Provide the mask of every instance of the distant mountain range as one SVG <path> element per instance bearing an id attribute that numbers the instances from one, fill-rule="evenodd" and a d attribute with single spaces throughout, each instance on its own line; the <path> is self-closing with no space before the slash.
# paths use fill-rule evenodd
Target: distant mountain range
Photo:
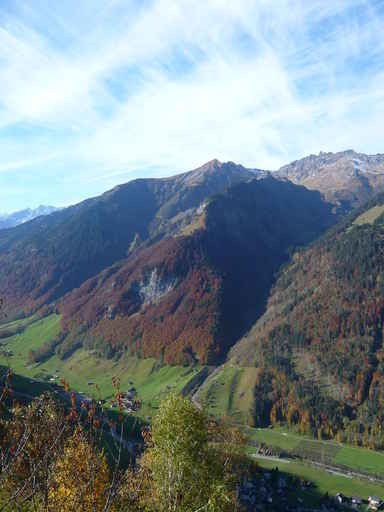
<path id="1" fill-rule="evenodd" d="M 169 197 L 164 206 L 165 210 L 171 210 L 173 205 L 185 212 L 187 204 L 183 202 L 181 190 L 186 187 L 202 185 L 199 190 L 201 197 L 208 197 L 210 192 L 214 193 L 225 185 L 229 186 L 239 181 L 270 176 L 277 178 L 286 178 L 296 184 L 304 185 L 308 189 L 320 191 L 328 201 L 337 205 L 344 211 L 348 211 L 352 208 L 361 205 L 376 194 L 384 190 L 384 154 L 368 155 L 349 150 L 337 153 L 327 152 L 321 152 L 317 155 L 310 155 L 286 165 L 275 171 L 270 171 L 258 169 L 249 169 L 231 162 L 222 163 L 215 159 L 202 166 L 191 173 L 186 173 L 167 179 L 174 182 L 175 197 Z M 0 229 L 10 228 L 29 221 L 37 217 L 50 214 L 62 208 L 41 205 L 34 209 L 25 209 L 9 214 L 0 214 Z M 224 176 L 217 178 L 215 171 L 222 168 Z M 241 173 L 235 172 L 241 169 Z"/>
<path id="2" fill-rule="evenodd" d="M 0 229 L 5 229 L 14 227 L 18 225 L 32 220 L 37 217 L 51 214 L 59 209 L 53 206 L 47 206 L 41 205 L 33 210 L 29 208 L 12 213 L 8 214 L 0 214 Z"/>

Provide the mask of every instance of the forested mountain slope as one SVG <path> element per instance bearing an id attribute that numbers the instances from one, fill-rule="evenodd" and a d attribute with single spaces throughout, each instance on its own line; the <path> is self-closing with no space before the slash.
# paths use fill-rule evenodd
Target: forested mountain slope
<path id="1" fill-rule="evenodd" d="M 116 187 L 100 196 L 13 228 L 0 230 L 0 295 L 6 299 L 5 309 L 11 317 L 29 312 L 58 299 L 107 267 L 127 257 L 138 249 L 179 233 L 187 234 L 190 227 L 194 225 L 196 215 L 210 196 L 223 191 L 234 184 L 268 176 L 270 172 L 253 169 L 247 169 L 232 162 L 222 163 L 217 160 L 212 160 L 196 170 L 168 178 L 158 179 L 138 179 Z M 321 153 L 317 156 L 312 155 L 281 168 L 274 176 L 280 179 L 288 179 L 293 182 L 321 192 L 325 198 L 337 206 L 337 212 L 349 211 L 354 205 L 362 203 L 376 192 L 384 188 L 384 155 L 371 156 L 349 151 L 338 153 Z"/>
<path id="2" fill-rule="evenodd" d="M 237 185 L 214 197 L 201 208 L 185 231 L 139 251 L 126 260 L 109 268 L 64 297 L 58 306 L 64 316 L 63 329 L 69 334 L 60 349 L 63 353 L 80 343 L 95 347 L 106 353 L 127 350 L 142 356 L 154 356 L 169 363 L 184 363 L 198 360 L 202 363 L 213 363 L 222 360 L 229 348 L 261 314 L 275 273 L 288 256 L 288 250 L 292 247 L 308 243 L 335 221 L 329 204 L 325 203 L 317 192 L 312 192 L 287 182 L 267 178 Z"/>
<path id="3" fill-rule="evenodd" d="M 283 422 L 299 425 L 303 431 L 311 431 L 320 436 L 345 436 L 349 441 L 370 446 L 384 446 L 382 419 L 384 410 L 384 347 L 383 343 L 384 297 L 384 196 L 380 196 L 365 208 L 352 215 L 307 249 L 296 252 L 291 263 L 283 268 L 269 298 L 266 312 L 247 335 L 231 350 L 232 361 L 244 366 L 254 365 L 260 369 L 255 388 L 255 406 L 254 415 L 256 423 Z"/>
<path id="4" fill-rule="evenodd" d="M 174 234 L 189 224 L 195 212 L 207 198 L 233 184 L 265 175 L 262 171 L 249 170 L 229 162 L 223 164 L 215 160 L 193 171 L 166 179 L 138 179 L 117 187 L 99 196 L 45 217 L 41 217 L 13 228 L 0 231 L 0 295 L 5 298 L 5 310 L 9 316 L 26 313 L 44 304 L 50 303 L 117 261 L 127 257 L 141 246 Z"/>

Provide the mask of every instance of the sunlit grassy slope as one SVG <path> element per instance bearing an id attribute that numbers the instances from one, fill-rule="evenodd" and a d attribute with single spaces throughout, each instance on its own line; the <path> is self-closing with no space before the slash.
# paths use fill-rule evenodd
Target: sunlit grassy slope
<path id="1" fill-rule="evenodd" d="M 372 224 L 383 212 L 384 214 L 384 205 L 377 205 L 366 211 L 358 217 L 355 220 L 353 224 L 358 225 L 368 224 Z"/>
<path id="2" fill-rule="evenodd" d="M 367 473 L 384 477 L 384 452 L 375 452 L 371 450 L 345 445 L 330 441 L 320 441 L 297 434 L 282 428 L 258 428 L 244 427 L 245 432 L 249 440 L 267 445 L 273 447 L 277 447 L 284 451 L 330 465 L 342 466 L 358 472 Z"/>
<path id="3" fill-rule="evenodd" d="M 154 359 L 140 359 L 124 356 L 117 360 L 103 359 L 97 357 L 95 353 L 81 349 L 75 352 L 69 359 L 61 360 L 55 355 L 43 363 L 28 365 L 28 354 L 31 349 L 39 348 L 47 341 L 54 339 L 60 328 L 60 315 L 51 315 L 43 319 L 37 320 L 27 327 L 23 333 L 6 338 L 0 356 L 0 365 L 10 366 L 15 373 L 43 381 L 59 383 L 61 379 L 65 379 L 72 389 L 83 392 L 90 396 L 108 399 L 112 397 L 114 392 L 112 381 L 113 377 L 119 377 L 121 390 L 126 390 L 133 386 L 137 389 L 138 397 L 143 404 L 139 414 L 149 418 L 157 408 L 160 401 L 171 391 L 179 392 L 201 371 L 201 367 L 163 366 Z M 8 350 L 14 354 L 9 357 L 5 355 Z"/>
<path id="4" fill-rule="evenodd" d="M 0 364 L 9 365 L 16 373 L 32 377 L 35 373 L 35 368 L 32 372 L 27 366 L 28 355 L 31 349 L 40 348 L 45 342 L 53 339 L 58 335 L 60 328 L 60 315 L 51 315 L 51 316 L 41 319 L 35 321 L 26 327 L 22 333 L 6 338 L 2 340 L 2 354 L 0 354 Z M 4 352 L 10 351 L 14 354 L 10 357 L 7 357 Z M 8 324 L 2 326 L 3 330 L 7 328 Z M 14 323 L 8 325 L 12 326 Z"/>
<path id="5" fill-rule="evenodd" d="M 4 322 L 4 320 L 0 325 L 0 334 L 4 332 L 5 331 L 11 332 L 23 328 L 32 323 L 37 319 L 33 316 L 32 316 L 25 318 L 8 322 Z"/>
<path id="6" fill-rule="evenodd" d="M 253 390 L 257 372 L 257 368 L 242 368 L 228 364 L 215 374 L 204 383 L 199 394 L 199 400 L 206 408 L 209 413 L 218 416 L 230 416 L 236 421 L 240 423 L 248 423 L 251 418 L 251 413 L 253 401 Z"/>

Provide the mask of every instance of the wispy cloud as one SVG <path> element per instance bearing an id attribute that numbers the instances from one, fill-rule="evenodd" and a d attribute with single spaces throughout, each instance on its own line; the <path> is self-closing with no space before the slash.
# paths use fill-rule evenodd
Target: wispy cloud
<path id="1" fill-rule="evenodd" d="M 55 160 L 55 155 L 47 155 L 45 156 L 41 156 L 37 158 L 19 160 L 15 161 L 9 161 L 3 164 L 0 164 L 0 173 L 15 170 L 21 169 L 25 169 L 30 167 L 34 167 L 38 165 L 44 164 L 49 161 Z"/>
<path id="2" fill-rule="evenodd" d="M 89 0 L 54 3 L 43 0 L 5 0 L 0 7 L 0 167 L 3 189 L 9 190 L 27 175 L 31 192 L 23 203 L 34 206 L 49 195 L 50 202 L 65 203 L 70 197 L 94 195 L 117 183 L 136 176 L 165 175 L 195 167 L 212 158 L 237 161 L 253 167 L 275 168 L 290 160 L 321 149 L 338 150 L 351 147 L 368 152 L 383 151 L 384 77 L 383 49 L 384 10 L 381 2 L 372 0 L 258 0 L 238 0 L 232 3 L 225 0 Z M 0 188 L 2 208 L 13 208 L 22 202 L 18 194 L 4 194 Z"/>

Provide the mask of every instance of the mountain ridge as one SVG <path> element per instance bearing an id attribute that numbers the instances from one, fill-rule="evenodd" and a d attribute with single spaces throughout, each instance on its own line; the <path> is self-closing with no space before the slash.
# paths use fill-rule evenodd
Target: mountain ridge
<path id="1" fill-rule="evenodd" d="M 6 300 L 6 313 L 23 314 L 51 301 L 56 300 L 72 289 L 120 259 L 124 259 L 134 250 L 182 231 L 193 219 L 197 210 L 208 196 L 224 190 L 234 184 L 253 179 L 257 173 L 231 163 L 220 164 L 220 173 L 217 164 L 206 167 L 203 173 L 200 168 L 170 178 L 152 179 L 137 179 L 113 188 L 100 196 L 88 199 L 78 204 L 9 229 L 0 231 L 0 293 Z"/>
<path id="2" fill-rule="evenodd" d="M 124 338 L 123 330 L 129 332 L 132 340 L 140 334 L 147 338 L 142 353 L 173 361 L 169 352 L 180 336 L 185 338 L 175 356 L 175 361 L 196 360 L 213 362 L 216 356 L 221 358 L 260 312 L 273 280 L 273 275 L 287 258 L 289 249 L 310 242 L 337 219 L 337 214 L 331 213 L 332 203 L 321 199 L 320 193 L 291 183 L 286 176 L 213 159 L 197 169 L 166 178 L 138 179 L 119 185 L 99 196 L 8 230 L 0 231 L 0 295 L 5 298 L 4 310 L 11 317 L 25 316 L 43 308 L 62 307 L 64 312 L 63 328 L 68 333 L 73 323 L 74 331 L 84 328 L 111 346 L 115 344 L 134 350 L 132 343 Z M 184 323 L 188 308 L 180 308 L 179 331 L 170 326 L 183 296 L 189 296 L 189 304 L 197 304 L 200 291 L 206 288 L 214 291 L 207 294 L 208 331 L 201 330 L 202 342 L 198 341 L 198 326 L 204 324 L 203 316 L 191 314 L 190 328 Z M 307 169 L 310 161 L 316 175 L 322 172 L 324 165 L 342 161 L 344 174 L 350 172 L 350 161 L 357 158 L 355 152 L 347 151 L 339 154 L 325 153 L 291 164 L 289 168 Z M 102 283 L 113 285 L 113 274 L 119 275 L 122 281 L 122 294 L 116 302 L 115 291 L 111 295 Z M 176 302 L 170 308 L 169 299 L 178 295 Z M 381 165 L 380 154 L 373 165 Z M 259 290 L 252 297 L 252 286 Z M 299 225 L 306 236 L 300 237 Z M 74 342 L 69 334 L 68 347 Z M 372 165 L 372 157 L 366 156 L 368 163 Z M 148 298 L 152 292 L 156 300 Z"/>

